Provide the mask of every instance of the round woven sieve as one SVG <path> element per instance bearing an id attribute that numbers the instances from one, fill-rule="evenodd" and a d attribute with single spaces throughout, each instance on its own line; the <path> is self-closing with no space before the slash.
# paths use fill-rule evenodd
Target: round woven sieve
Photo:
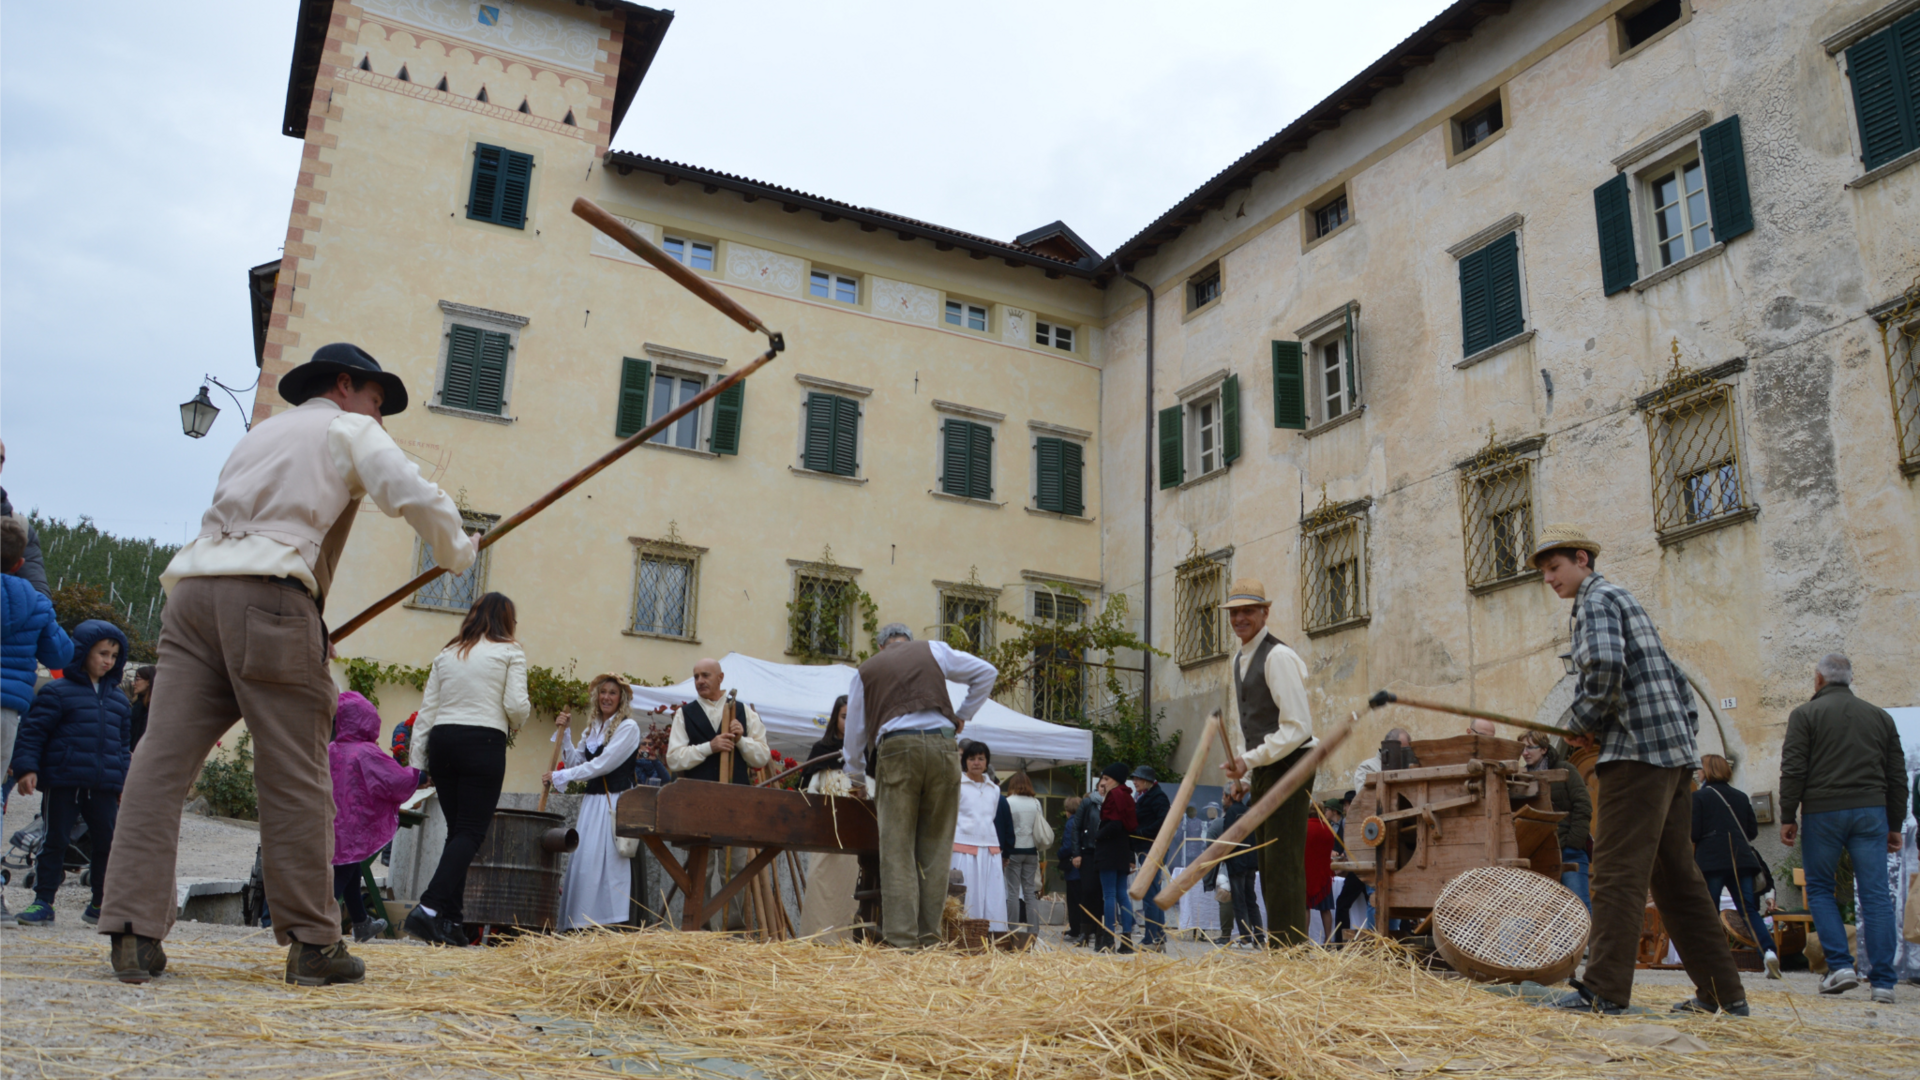
<path id="1" fill-rule="evenodd" d="M 1445 885 L 1432 910 L 1432 927 L 1436 948 L 1455 969 L 1480 981 L 1515 982 L 1529 979 L 1551 984 L 1571 974 L 1585 947 L 1591 926 L 1587 909 L 1571 891 L 1539 873 L 1512 867 L 1484 867 L 1467 870 Z"/>

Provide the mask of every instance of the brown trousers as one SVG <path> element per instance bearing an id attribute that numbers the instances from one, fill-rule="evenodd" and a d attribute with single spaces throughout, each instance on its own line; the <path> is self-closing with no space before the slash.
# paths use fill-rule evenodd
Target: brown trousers
<path id="1" fill-rule="evenodd" d="M 325 945 L 340 939 L 340 921 L 332 890 L 333 802 L 327 749 L 338 695 L 325 661 L 325 632 L 315 602 L 301 591 L 255 578 L 185 578 L 174 588 L 165 609 L 147 732 L 134 754 L 124 792 L 99 927 L 101 933 L 128 932 L 163 940 L 176 920 L 175 870 L 183 803 L 216 741 L 243 715 L 254 741 L 265 890 L 277 941 Z"/>
<path id="2" fill-rule="evenodd" d="M 1630 1005 L 1638 945 L 1649 890 L 1663 923 L 1702 1002 L 1736 1004 L 1746 999 L 1716 902 L 1709 895 L 1694 856 L 1691 831 L 1690 769 L 1659 767 L 1639 762 L 1613 761 L 1596 766 L 1600 796 L 1591 873 L 1592 934 L 1589 960 L 1580 981 L 1591 993 L 1620 1005 Z"/>

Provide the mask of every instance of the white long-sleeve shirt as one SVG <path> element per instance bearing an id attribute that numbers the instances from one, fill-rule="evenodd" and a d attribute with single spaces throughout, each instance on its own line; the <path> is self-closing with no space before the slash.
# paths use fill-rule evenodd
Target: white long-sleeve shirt
<path id="1" fill-rule="evenodd" d="M 948 681 L 965 683 L 969 690 L 956 712 L 956 732 L 964 727 L 987 701 L 998 675 L 997 669 L 986 661 L 937 641 L 929 642 L 932 655 Z M 858 782 L 864 781 L 867 741 L 867 719 L 865 714 L 863 681 L 856 672 L 849 687 L 844 743 L 847 773 Z M 950 725 L 943 713 L 934 709 L 900 715 L 886 722 L 879 729 L 880 737 L 898 731 L 939 730 Z"/>
<path id="2" fill-rule="evenodd" d="M 425 478 L 375 418 L 343 411 L 329 399 L 315 397 L 298 408 L 338 411 L 326 428 L 326 446 L 330 461 L 354 501 L 367 496 L 388 516 L 403 517 L 433 550 L 436 565 L 447 567 L 450 573 L 460 573 L 471 567 L 477 556 L 476 544 L 463 530 L 461 515 L 450 497 Z M 296 548 L 266 535 L 257 533 L 236 537 L 197 537 L 177 552 L 159 577 L 167 593 L 184 577 L 241 576 L 291 577 L 302 582 L 316 596 L 320 591 L 313 568 Z"/>
<path id="3" fill-rule="evenodd" d="M 735 752 L 749 767 L 764 768 L 770 763 L 771 755 L 764 724 L 751 704 L 736 701 L 736 719 L 741 722 L 745 733 L 736 741 Z M 683 710 L 676 710 L 673 717 L 665 761 L 667 768 L 676 775 L 697 767 L 714 753 L 709 742 L 690 744 Z M 700 699 L 698 703 L 707 715 L 711 725 L 718 731 L 725 704 L 724 694 L 719 700 Z"/>
<path id="4" fill-rule="evenodd" d="M 560 789 L 569 783 L 607 775 L 623 765 L 629 766 L 643 739 L 637 721 L 627 716 L 609 731 L 605 725 L 596 724 L 585 733 L 578 745 L 574 745 L 570 729 L 563 735 L 562 758 L 567 767 L 556 770 L 553 775 L 553 788 Z M 586 757 L 586 750 L 595 750 L 596 757 Z"/>
<path id="5" fill-rule="evenodd" d="M 1229 744 L 1235 757 L 1243 758 L 1249 769 L 1275 763 L 1298 749 L 1314 744 L 1313 728 L 1304 681 L 1308 673 L 1305 663 L 1292 649 L 1275 639 L 1274 647 L 1269 651 L 1263 670 L 1265 681 L 1279 711 L 1278 727 L 1256 747 L 1248 749 L 1238 713 L 1238 686 L 1245 673 L 1244 664 L 1272 631 L 1264 628 L 1249 642 L 1242 644 L 1232 661 L 1233 687 L 1229 690 L 1230 722 L 1226 725 Z"/>
<path id="6" fill-rule="evenodd" d="M 518 730 L 531 714 L 524 652 L 518 643 L 481 640 L 462 658 L 454 645 L 441 650 L 431 667 L 412 738 L 411 753 L 424 766 L 428 741 L 435 726 L 470 725 L 496 729 L 509 734 Z"/>
<path id="7" fill-rule="evenodd" d="M 963 775 L 960 782 L 958 809 L 953 843 L 980 847 L 999 848 L 1000 842 L 995 822 L 1001 797 L 1000 789 L 991 774 L 976 782 Z"/>

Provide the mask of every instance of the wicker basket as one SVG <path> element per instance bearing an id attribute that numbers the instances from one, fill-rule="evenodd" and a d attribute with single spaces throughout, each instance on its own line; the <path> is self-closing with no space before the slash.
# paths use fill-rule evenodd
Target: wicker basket
<path id="1" fill-rule="evenodd" d="M 1478 981 L 1511 983 L 1531 980 L 1550 985 L 1571 975 L 1581 958 L 1591 926 L 1587 909 L 1572 892 L 1538 873 L 1511 867 L 1484 867 L 1467 870 L 1446 884 L 1432 911 L 1432 930 L 1436 948 L 1452 968 Z"/>

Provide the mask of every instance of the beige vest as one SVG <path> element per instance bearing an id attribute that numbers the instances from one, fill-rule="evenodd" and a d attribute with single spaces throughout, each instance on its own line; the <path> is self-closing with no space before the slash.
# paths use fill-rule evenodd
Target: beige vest
<path id="1" fill-rule="evenodd" d="M 358 509 L 358 498 L 350 492 L 335 466 L 327 442 L 328 427 L 343 411 L 325 399 L 317 399 L 256 424 L 238 443 L 221 472 L 211 506 L 203 516 L 200 540 L 237 539 L 258 534 L 294 548 L 310 567 L 324 597 Z"/>
<path id="2" fill-rule="evenodd" d="M 885 649 L 859 666 L 869 751 L 877 745 L 880 729 L 887 722 L 897 717 L 920 711 L 937 711 L 957 726 L 958 722 L 947 690 L 945 676 L 927 641 L 909 643 Z"/>

